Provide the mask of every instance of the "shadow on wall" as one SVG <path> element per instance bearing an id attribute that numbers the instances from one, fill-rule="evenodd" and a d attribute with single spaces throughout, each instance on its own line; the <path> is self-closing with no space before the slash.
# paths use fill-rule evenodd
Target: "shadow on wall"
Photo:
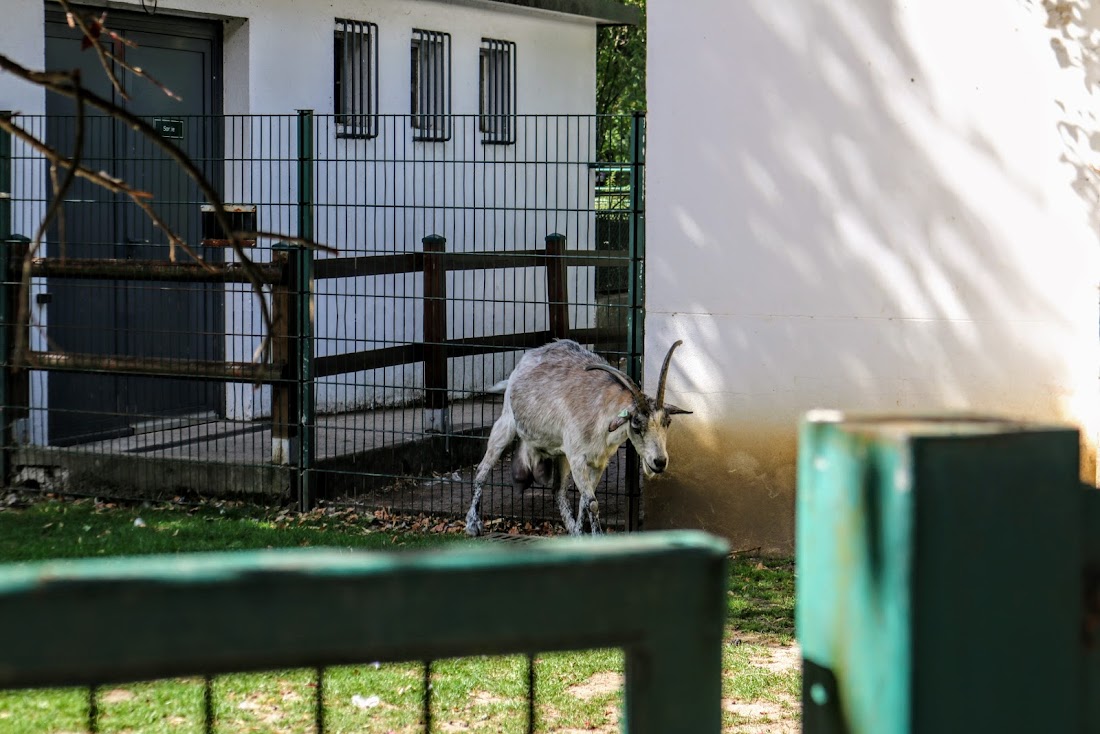
<path id="1" fill-rule="evenodd" d="M 802 412 L 818 406 L 877 411 L 957 409 L 1031 417 L 1084 419 L 1094 411 L 1097 310 L 1095 261 L 1100 212 L 1096 162 L 1100 133 L 1089 107 L 1100 78 L 1100 13 L 1088 2 L 1041 3 L 1021 0 L 997 13 L 998 3 L 800 2 L 749 1 L 710 11 L 717 23 L 662 22 L 677 4 L 657 1 L 650 5 L 651 69 L 666 60 L 695 81 L 651 101 L 698 114 L 655 117 L 650 126 L 648 340 L 655 347 L 684 337 L 689 343 L 670 377 L 671 400 L 699 411 L 701 419 L 684 418 L 674 429 L 676 473 L 647 490 L 647 508 L 659 525 L 701 525 L 730 536 L 736 545 L 783 552 L 793 542 L 794 426 Z"/>
<path id="2" fill-rule="evenodd" d="M 1051 30 L 1050 48 L 1060 68 L 1077 71 L 1088 94 L 1092 95 L 1100 90 L 1100 6 L 1088 0 L 1070 0 L 1056 3 L 1045 0 L 1040 4 L 1047 15 L 1046 27 Z M 1060 160 L 1072 166 L 1076 173 L 1072 188 L 1089 207 L 1091 224 L 1094 230 L 1100 231 L 1100 122 L 1092 109 L 1072 110 L 1063 106 L 1064 118 L 1058 125 L 1066 148 Z"/>

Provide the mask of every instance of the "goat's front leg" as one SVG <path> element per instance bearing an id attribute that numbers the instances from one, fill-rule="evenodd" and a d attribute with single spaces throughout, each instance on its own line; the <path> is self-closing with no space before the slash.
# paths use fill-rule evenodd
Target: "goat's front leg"
<path id="1" fill-rule="evenodd" d="M 582 469 L 574 473 L 574 481 L 579 493 L 576 529 L 576 535 L 582 534 L 584 517 L 588 516 L 592 536 L 603 534 L 599 519 L 599 509 L 598 502 L 595 497 L 595 489 L 603 472 L 603 467 L 594 467 L 585 462 Z"/>
<path id="2" fill-rule="evenodd" d="M 466 533 L 470 536 L 478 536 L 483 534 L 485 529 L 479 514 L 483 486 L 490 472 L 504 451 L 516 436 L 515 422 L 509 406 L 506 405 L 504 411 L 493 427 L 490 434 L 485 455 L 479 465 L 475 476 L 472 502 L 466 517 Z"/>

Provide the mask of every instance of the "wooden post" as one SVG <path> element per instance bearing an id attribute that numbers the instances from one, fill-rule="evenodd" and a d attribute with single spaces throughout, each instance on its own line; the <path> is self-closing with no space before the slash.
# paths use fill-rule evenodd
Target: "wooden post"
<path id="1" fill-rule="evenodd" d="M 566 236 L 554 232 L 546 237 L 546 252 L 545 263 L 550 333 L 552 338 L 569 338 L 569 320 L 567 278 L 567 266 L 565 258 Z"/>
<path id="2" fill-rule="evenodd" d="M 297 413 L 297 384 L 295 367 L 297 363 L 297 309 L 296 302 L 297 296 L 293 288 L 292 260 L 289 256 L 293 247 L 284 243 L 278 243 L 272 247 L 272 262 L 281 266 L 283 278 L 272 287 L 271 325 L 272 331 L 272 357 L 274 364 L 283 366 L 280 380 L 272 384 L 272 439 L 271 460 L 273 464 L 288 465 L 296 463 L 297 453 L 293 443 L 297 435 L 296 425 Z"/>
<path id="3" fill-rule="evenodd" d="M 425 407 L 425 431 L 447 433 L 450 427 L 448 404 L 447 355 L 444 343 L 447 338 L 447 313 L 446 266 L 445 259 L 446 239 L 438 235 L 430 235 L 423 238 L 424 263 L 423 268 L 424 301 L 423 320 Z"/>

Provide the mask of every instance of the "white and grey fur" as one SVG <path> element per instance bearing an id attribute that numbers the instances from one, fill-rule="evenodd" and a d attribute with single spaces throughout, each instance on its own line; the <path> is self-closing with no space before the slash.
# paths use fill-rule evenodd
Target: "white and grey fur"
<path id="1" fill-rule="evenodd" d="M 655 399 L 646 395 L 628 376 L 573 340 L 558 340 L 524 354 L 506 382 L 503 411 L 491 430 L 486 452 L 475 474 L 473 500 L 466 518 L 466 533 L 474 537 L 485 532 L 479 514 L 482 488 L 492 468 L 517 436 L 520 442 L 513 454 L 513 485 L 522 492 L 536 482 L 554 489 L 567 532 L 579 536 L 587 516 L 593 536 L 601 532 L 595 489 L 614 453 L 629 439 L 639 454 L 646 477 L 664 472 L 668 464 L 667 435 L 672 415 L 692 412 L 664 402 L 665 385 L 672 354 L 682 341 L 675 342 L 664 358 Z M 566 497 L 566 485 L 571 474 L 580 496 L 575 520 Z"/>

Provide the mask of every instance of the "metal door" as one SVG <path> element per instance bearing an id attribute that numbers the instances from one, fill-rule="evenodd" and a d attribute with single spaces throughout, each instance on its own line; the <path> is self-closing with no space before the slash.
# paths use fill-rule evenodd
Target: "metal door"
<path id="1" fill-rule="evenodd" d="M 218 184 L 215 163 L 221 160 L 219 79 L 219 25 L 212 23 L 110 12 L 107 25 L 138 45 L 134 48 L 115 43 L 113 51 L 133 66 L 146 69 L 182 99 L 173 99 L 148 81 L 120 73 L 129 101 L 112 89 L 92 50 L 81 51 L 79 33 L 67 27 L 60 15 L 47 16 L 47 68 L 80 68 L 84 79 L 96 92 L 148 120 L 156 122 Z M 59 280 L 49 283 L 49 305 L 45 319 L 51 349 L 81 353 L 188 359 L 220 359 L 224 353 L 221 288 L 204 285 Z M 219 384 L 184 380 L 91 374 L 51 373 L 48 379 L 49 435 L 52 444 L 74 443 L 129 432 L 160 417 L 220 411 L 223 392 Z M 88 118 L 84 156 L 89 167 L 110 171 L 135 187 L 152 193 L 155 211 L 192 246 L 200 240 L 200 196 L 197 187 L 163 151 L 129 127 L 100 114 Z M 48 255 L 82 258 L 168 259 L 167 238 L 134 203 L 81 182 L 67 197 L 64 238 L 56 228 L 51 232 Z M 47 101 L 47 140 L 63 150 L 71 147 L 75 128 L 71 101 L 54 97 Z M 221 252 L 208 249 L 201 254 L 212 262 L 220 259 Z"/>

